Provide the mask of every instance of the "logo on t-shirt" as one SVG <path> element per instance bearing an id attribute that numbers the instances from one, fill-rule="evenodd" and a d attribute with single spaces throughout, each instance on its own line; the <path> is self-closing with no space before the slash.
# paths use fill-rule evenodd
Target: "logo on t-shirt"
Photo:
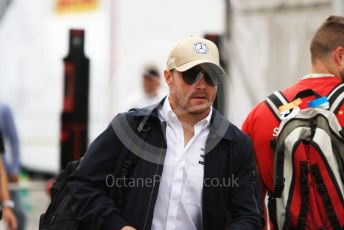
<path id="1" fill-rule="evenodd" d="M 279 127 L 275 127 L 273 130 L 273 132 L 272 136 L 275 137 L 278 135 Z"/>

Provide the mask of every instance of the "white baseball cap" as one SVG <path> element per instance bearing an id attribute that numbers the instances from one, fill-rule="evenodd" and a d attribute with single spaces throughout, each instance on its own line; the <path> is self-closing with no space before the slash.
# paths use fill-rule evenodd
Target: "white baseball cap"
<path id="1" fill-rule="evenodd" d="M 195 37 L 189 37 L 185 39 L 178 42 L 169 54 L 167 64 L 167 69 L 170 70 L 175 69 L 180 72 L 183 72 L 197 65 L 207 63 L 212 64 L 209 66 L 214 66 L 218 74 L 224 75 L 224 72 L 220 65 L 219 51 L 216 45 L 211 41 L 206 39 Z"/>

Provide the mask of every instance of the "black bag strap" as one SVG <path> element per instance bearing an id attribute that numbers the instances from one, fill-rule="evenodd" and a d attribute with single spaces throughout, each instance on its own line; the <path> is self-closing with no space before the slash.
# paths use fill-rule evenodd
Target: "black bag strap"
<path id="1" fill-rule="evenodd" d="M 128 173 L 130 169 L 133 165 L 135 165 L 139 158 L 136 154 L 130 154 L 126 153 L 126 157 L 123 162 L 121 166 L 121 171 L 119 176 L 122 178 L 124 178 Z M 142 140 L 145 140 L 147 135 L 151 129 L 150 126 L 146 126 L 146 120 L 143 119 L 137 129 L 139 135 Z M 129 148 L 130 150 L 130 147 Z"/>
<path id="2" fill-rule="evenodd" d="M 131 154 L 127 153 L 129 148 L 130 150 L 134 143 L 131 141 L 127 149 L 123 144 L 120 155 L 125 156 L 124 159 L 118 164 L 122 167 L 119 167 L 115 170 L 114 175 L 115 177 L 119 177 L 123 178 L 127 175 L 129 170 L 134 163 L 138 160 L 138 156 L 134 155 L 136 154 Z M 149 116 L 144 116 L 137 127 L 136 131 L 137 131 L 138 136 L 143 140 L 145 140 L 146 136 L 151 129 L 151 128 L 147 123 Z M 139 110 L 137 108 L 133 108 L 128 111 L 130 112 L 135 112 Z M 127 119 L 127 116 L 123 118 L 129 123 L 131 122 L 131 119 Z M 122 116 L 126 116 L 124 113 Z M 117 122 L 122 122 L 118 120 L 117 120 Z"/>
<path id="3" fill-rule="evenodd" d="M 55 199 L 56 196 L 61 193 L 68 181 L 71 176 L 73 175 L 77 168 L 80 163 L 80 160 L 74 160 L 76 161 L 72 161 L 68 162 L 67 166 L 61 172 L 54 180 L 52 185 L 50 189 L 52 200 L 50 205 L 51 207 L 47 212 L 51 209 L 51 210 L 55 210 L 57 206 L 58 206 L 60 201 L 59 199 Z"/>
<path id="4" fill-rule="evenodd" d="M 283 166 L 284 156 L 284 143 L 280 148 L 278 152 L 276 152 L 274 166 L 274 189 L 272 193 L 271 192 L 271 197 L 277 198 L 281 197 L 282 192 L 284 187 L 284 177 L 283 172 L 284 164 Z M 279 122 L 281 121 L 280 117 L 279 108 L 281 106 L 289 103 L 287 99 L 283 94 L 281 91 L 276 91 L 266 98 L 265 102 L 272 112 L 278 121 Z M 272 147 L 274 148 L 275 142 L 274 138 L 271 142 Z M 275 201 L 271 200 L 271 209 L 273 209 L 274 203 Z"/>
<path id="5" fill-rule="evenodd" d="M 344 83 L 340 83 L 329 93 L 327 97 L 330 104 L 330 110 L 336 114 L 344 102 Z M 267 97 L 265 101 L 268 106 L 271 110 L 277 119 L 279 121 L 280 121 L 280 117 L 278 108 L 282 105 L 287 104 L 289 103 L 287 99 L 283 94 L 281 91 L 276 91 Z M 295 95 L 294 100 L 298 98 L 302 98 L 310 96 L 314 96 L 318 98 L 322 96 L 320 95 L 311 89 L 307 89 L 302 91 L 301 91 Z"/>
<path id="6" fill-rule="evenodd" d="M 281 106 L 289 103 L 287 99 L 283 94 L 281 91 L 276 91 L 266 98 L 265 102 L 272 112 L 276 118 L 279 122 L 281 121 L 280 117 L 279 108 Z"/>
<path id="7" fill-rule="evenodd" d="M 278 229 L 277 219 L 276 206 L 276 198 L 272 196 L 270 195 L 272 194 L 269 194 L 268 201 L 268 209 L 269 215 L 271 222 L 274 227 L 274 229 Z"/>
<path id="8" fill-rule="evenodd" d="M 300 210 L 297 222 L 297 229 L 304 229 L 306 224 L 308 209 L 309 211 L 309 190 L 307 182 L 308 170 L 308 162 L 306 161 L 301 161 L 300 164 L 300 183 L 301 199 Z"/>
<path id="9" fill-rule="evenodd" d="M 327 215 L 334 230 L 335 229 L 340 229 L 340 227 L 338 219 L 334 210 L 333 205 L 329 196 L 328 190 L 327 189 L 324 183 L 323 179 L 321 175 L 320 170 L 317 164 L 312 164 L 310 167 L 311 173 L 314 178 L 317 189 L 319 193 L 322 198 L 326 211 L 326 215 Z"/>
<path id="10" fill-rule="evenodd" d="M 127 151 L 132 147 L 133 143 L 134 142 L 131 142 L 129 148 L 127 148 L 123 146 L 122 149 L 121 154 L 125 154 L 124 160 L 120 163 L 120 167 L 118 167 L 114 174 L 115 178 L 126 178 L 129 172 L 136 164 L 139 159 L 139 158 L 135 153 L 131 153 Z M 149 116 L 144 116 L 144 117 L 139 124 L 137 128 L 137 132 L 139 136 L 142 140 L 145 140 L 151 128 L 147 123 Z M 123 189 L 116 190 L 114 189 L 111 191 L 112 195 L 111 195 L 120 208 L 123 204 L 124 193 Z M 121 183 L 125 183 L 125 180 L 120 180 Z M 135 111 L 138 109 L 132 109 L 129 111 Z M 119 187 L 125 187 L 123 185 Z"/>
<path id="11" fill-rule="evenodd" d="M 284 151 L 285 147 L 284 142 L 276 153 L 275 155 L 274 170 L 274 190 L 272 194 L 272 196 L 277 197 L 275 198 L 280 198 L 283 190 L 284 188 L 284 172 L 283 174 L 284 166 Z"/>
<path id="12" fill-rule="evenodd" d="M 121 168 L 120 177 L 124 177 L 128 174 L 130 167 L 136 163 L 138 159 L 138 155 L 137 157 L 136 154 L 126 154 L 126 158 L 123 162 L 121 166 Z M 147 123 L 149 116 L 145 116 L 142 120 L 138 126 L 137 131 L 138 134 L 142 140 L 145 140 L 147 135 L 151 129 L 150 125 L 147 125 Z M 133 143 L 131 141 L 131 147 Z M 133 110 L 132 108 L 131 111 Z"/>
<path id="13" fill-rule="evenodd" d="M 316 96 L 314 97 L 319 98 L 322 96 L 320 95 L 311 89 L 306 89 L 304 90 L 299 92 L 294 96 L 293 100 L 295 100 L 299 98 L 305 98 L 311 96 Z"/>
<path id="14" fill-rule="evenodd" d="M 330 105 L 330 110 L 336 114 L 340 108 L 341 106 L 344 102 L 344 83 L 340 83 L 331 91 L 327 97 L 329 101 Z"/>
<path id="15" fill-rule="evenodd" d="M 292 226 L 291 225 L 291 219 L 290 206 L 290 202 L 286 207 L 285 220 L 284 224 L 282 228 L 284 230 L 294 230 Z"/>

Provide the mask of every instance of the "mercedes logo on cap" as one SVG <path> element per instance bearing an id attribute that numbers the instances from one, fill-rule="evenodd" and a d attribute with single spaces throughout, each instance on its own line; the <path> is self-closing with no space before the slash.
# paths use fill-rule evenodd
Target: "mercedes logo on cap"
<path id="1" fill-rule="evenodd" d="M 194 51 L 198 54 L 207 54 L 208 52 L 208 47 L 205 43 L 201 42 L 198 42 L 194 44 Z"/>

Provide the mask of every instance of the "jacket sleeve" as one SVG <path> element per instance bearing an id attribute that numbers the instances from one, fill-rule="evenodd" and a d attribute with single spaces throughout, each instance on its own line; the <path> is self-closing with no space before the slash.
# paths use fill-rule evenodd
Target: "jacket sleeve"
<path id="1" fill-rule="evenodd" d="M 99 136 L 90 146 L 80 163 L 78 168 L 67 185 L 71 195 L 72 210 L 76 214 L 77 219 L 81 220 L 81 229 L 93 229 L 116 230 L 128 224 L 122 217 L 119 209 L 110 197 L 111 186 L 113 186 L 113 175 L 117 166 L 118 159 L 123 147 L 111 125 Z"/>
<path id="2" fill-rule="evenodd" d="M 259 194 L 259 187 L 256 172 L 256 166 L 252 144 L 250 139 L 244 134 L 239 142 L 235 143 L 233 149 L 234 161 L 232 173 L 233 177 L 232 186 L 230 190 L 230 195 L 228 207 L 230 214 L 230 224 L 228 229 L 233 230 L 252 230 L 261 229 L 263 219 L 262 218 L 262 206 L 261 197 Z"/>

